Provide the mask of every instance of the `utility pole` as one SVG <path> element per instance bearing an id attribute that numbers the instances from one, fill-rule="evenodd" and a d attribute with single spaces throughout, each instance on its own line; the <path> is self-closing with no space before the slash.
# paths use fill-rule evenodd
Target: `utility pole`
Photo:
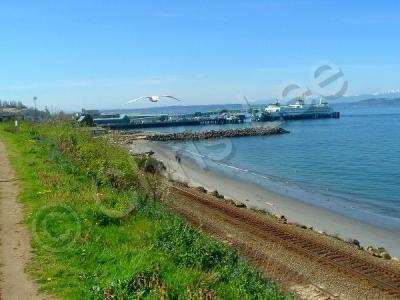
<path id="1" fill-rule="evenodd" d="M 36 122 L 38 121 L 37 114 L 37 107 L 36 105 L 37 101 L 37 97 L 35 96 L 33 97 L 34 105 L 34 121 Z"/>

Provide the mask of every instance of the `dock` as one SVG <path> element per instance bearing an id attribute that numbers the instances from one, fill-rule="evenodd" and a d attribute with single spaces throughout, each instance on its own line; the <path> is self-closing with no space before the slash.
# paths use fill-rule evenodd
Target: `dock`
<path id="1" fill-rule="evenodd" d="M 163 127 L 191 126 L 200 125 L 216 125 L 233 124 L 237 124 L 245 122 L 245 118 L 241 118 L 229 119 L 221 117 L 222 118 L 197 118 L 183 119 L 171 120 L 159 121 L 145 122 L 141 123 L 133 121 L 129 123 L 122 124 L 114 123 L 116 124 L 111 123 L 103 125 L 103 126 L 113 130 L 134 129 L 152 128 Z"/>
<path id="2" fill-rule="evenodd" d="M 237 124 L 248 122 L 264 122 L 280 120 L 315 119 L 328 118 L 332 118 L 336 119 L 340 118 L 340 113 L 332 110 L 327 103 L 323 102 L 317 104 L 307 105 L 299 101 L 300 104 L 296 104 L 283 106 L 278 103 L 269 105 L 264 110 L 260 109 L 247 109 L 227 110 L 187 113 L 138 114 L 124 115 L 118 113 L 108 114 L 102 114 L 98 111 L 93 111 L 83 110 L 81 117 L 77 120 L 78 124 L 85 124 L 85 118 L 89 120 L 93 125 L 112 130 L 130 130 L 150 128 L 174 127 L 214 125 Z"/>

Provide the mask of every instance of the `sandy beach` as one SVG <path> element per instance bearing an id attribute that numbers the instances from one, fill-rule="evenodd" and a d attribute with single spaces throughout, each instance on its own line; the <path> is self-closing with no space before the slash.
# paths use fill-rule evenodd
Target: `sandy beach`
<path id="1" fill-rule="evenodd" d="M 265 209 L 274 214 L 284 215 L 290 222 L 294 222 L 311 227 L 318 231 L 322 231 L 339 236 L 343 239 L 351 238 L 359 241 L 361 245 L 365 247 L 369 245 L 376 247 L 383 247 L 388 250 L 391 255 L 395 257 L 400 257 L 400 233 L 344 216 L 330 210 L 303 202 L 296 199 L 280 195 L 254 183 L 244 182 L 216 172 L 207 170 L 196 164 L 194 160 L 182 156 L 179 163 L 177 161 L 173 152 L 160 142 L 151 142 L 143 140 L 136 140 L 129 147 L 133 152 L 140 153 L 151 151 L 155 152 L 154 157 L 164 163 L 168 171 L 168 175 L 171 179 L 188 183 L 191 186 L 202 186 L 210 191 L 216 190 L 227 198 L 242 202 L 249 208 Z"/>

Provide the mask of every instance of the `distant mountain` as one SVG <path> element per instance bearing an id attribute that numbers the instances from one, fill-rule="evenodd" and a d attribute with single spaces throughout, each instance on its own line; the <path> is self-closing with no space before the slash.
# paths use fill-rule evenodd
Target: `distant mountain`
<path id="1" fill-rule="evenodd" d="M 386 91 L 377 93 L 367 94 L 355 95 L 343 96 L 339 98 L 335 99 L 328 100 L 328 102 L 332 104 L 339 103 L 348 103 L 357 102 L 365 100 L 380 99 L 380 100 L 385 99 L 396 99 L 400 98 L 400 89 L 394 89 Z M 258 104 L 269 104 L 276 101 L 276 99 L 260 99 L 262 100 L 257 100 L 251 103 Z M 319 97 L 315 96 L 316 97 L 313 96 L 306 98 L 306 102 L 317 101 L 319 100 Z M 287 102 L 285 100 L 281 100 L 282 104 Z"/>
<path id="2" fill-rule="evenodd" d="M 398 98 L 373 98 L 361 100 L 362 101 L 351 102 L 333 103 L 332 106 L 335 107 L 356 107 L 385 106 L 400 106 L 400 97 Z"/>
<path id="3" fill-rule="evenodd" d="M 204 105 L 186 105 L 188 106 L 181 105 L 158 107 L 153 107 L 137 109 L 112 109 L 102 110 L 103 113 L 137 114 L 182 114 L 200 112 L 220 111 L 225 109 L 232 110 L 245 109 L 249 107 L 247 103 L 243 102 L 243 104 L 226 104 Z M 400 105 L 400 89 L 395 89 L 384 92 L 369 94 L 348 96 L 344 96 L 337 99 L 327 100 L 333 106 L 357 106 L 390 105 Z M 276 99 L 258 99 L 260 100 L 253 101 L 249 103 L 252 108 L 263 108 L 268 104 L 270 104 L 276 101 Z M 319 101 L 319 97 L 309 97 L 305 102 Z M 281 102 L 286 103 L 283 99 Z"/>
<path id="4" fill-rule="evenodd" d="M 277 100 L 275 99 L 259 99 L 261 100 L 256 100 L 250 103 L 253 105 L 265 105 L 273 103 Z"/>
<path id="5" fill-rule="evenodd" d="M 380 100 L 385 99 L 396 99 L 400 98 L 400 89 L 394 89 L 386 91 L 377 93 L 368 94 L 345 96 L 329 101 L 332 103 L 342 103 L 359 102 L 365 100 L 369 100 L 376 99 Z"/>

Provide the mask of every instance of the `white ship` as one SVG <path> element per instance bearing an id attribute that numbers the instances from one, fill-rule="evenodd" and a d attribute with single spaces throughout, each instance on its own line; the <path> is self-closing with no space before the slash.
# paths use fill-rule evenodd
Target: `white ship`
<path id="1" fill-rule="evenodd" d="M 340 118 L 340 112 L 334 112 L 330 106 L 328 102 L 321 100 L 316 104 L 306 104 L 303 99 L 299 99 L 293 104 L 285 105 L 281 105 L 278 101 L 275 103 L 267 106 L 264 111 L 258 119 L 260 121 L 288 120 L 295 119 L 307 119 L 330 118 Z"/>

